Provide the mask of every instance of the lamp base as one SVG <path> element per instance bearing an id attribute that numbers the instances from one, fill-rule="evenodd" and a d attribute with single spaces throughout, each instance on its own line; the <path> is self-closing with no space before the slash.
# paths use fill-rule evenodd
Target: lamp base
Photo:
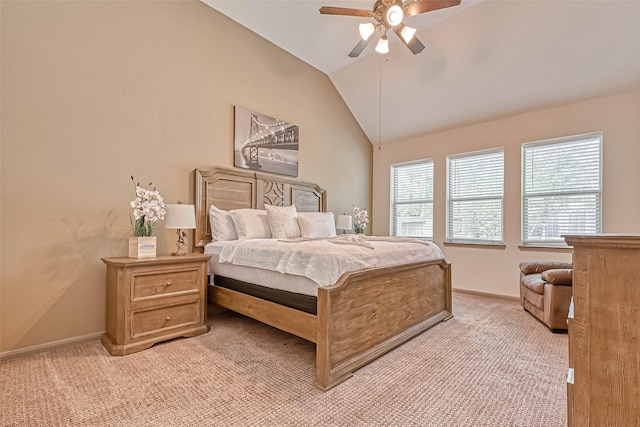
<path id="1" fill-rule="evenodd" d="M 172 253 L 173 256 L 182 256 L 186 255 L 185 246 L 186 248 L 186 232 L 184 232 L 179 229 L 178 228 L 177 233 L 178 238 L 176 244 L 176 245 L 178 249 L 177 252 Z"/>

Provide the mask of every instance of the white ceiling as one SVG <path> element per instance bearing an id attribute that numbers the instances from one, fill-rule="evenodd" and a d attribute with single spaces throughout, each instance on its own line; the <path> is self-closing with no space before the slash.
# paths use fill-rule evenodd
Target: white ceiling
<path id="1" fill-rule="evenodd" d="M 390 33 L 390 54 L 380 55 L 374 51 L 375 41 L 356 59 L 346 56 L 359 40 L 358 24 L 374 20 L 347 16 L 320 15 L 318 10 L 322 5 L 371 9 L 375 0 L 335 1 L 201 0 L 207 4 L 328 75 L 373 145 L 525 112 L 640 88 L 640 0 L 462 0 L 461 5 L 404 19 L 405 23 L 419 29 L 415 35 L 427 46 L 423 52 L 415 56 Z"/>

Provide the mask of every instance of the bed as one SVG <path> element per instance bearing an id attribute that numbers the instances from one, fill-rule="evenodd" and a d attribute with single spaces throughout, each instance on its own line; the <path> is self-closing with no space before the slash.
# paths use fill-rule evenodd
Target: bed
<path id="1" fill-rule="evenodd" d="M 208 287 L 209 302 L 252 318 L 312 342 L 316 344 L 315 385 L 322 390 L 328 390 L 352 376 L 354 371 L 437 324 L 452 318 L 451 285 L 451 266 L 442 257 L 423 261 L 343 273 L 334 284 L 317 288 L 314 311 L 296 308 L 239 290 L 221 286 L 211 282 Z M 326 192 L 317 185 L 260 172 L 217 167 L 209 169 L 195 169 L 196 229 L 194 239 L 194 251 L 203 252 L 206 245 L 213 240 L 208 212 L 212 204 L 222 210 L 249 209 L 262 209 L 265 205 L 282 206 L 294 206 L 298 212 L 326 212 Z"/>

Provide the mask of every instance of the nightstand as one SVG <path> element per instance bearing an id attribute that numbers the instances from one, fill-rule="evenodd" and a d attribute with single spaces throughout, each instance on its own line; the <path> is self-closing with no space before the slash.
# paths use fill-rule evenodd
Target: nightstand
<path id="1" fill-rule="evenodd" d="M 207 266 L 210 255 L 190 254 L 183 256 L 159 256 L 155 258 L 101 258 L 107 266 L 106 321 L 106 331 L 100 340 L 111 355 L 124 355 L 143 350 L 159 342 L 179 337 L 191 337 L 208 332 L 206 321 L 206 306 Z"/>

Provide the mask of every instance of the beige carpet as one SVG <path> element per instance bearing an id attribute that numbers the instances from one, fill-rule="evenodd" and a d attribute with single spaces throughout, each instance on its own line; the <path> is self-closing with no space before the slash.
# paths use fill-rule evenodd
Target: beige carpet
<path id="1" fill-rule="evenodd" d="M 324 394 L 313 387 L 315 345 L 238 315 L 223 314 L 211 319 L 211 331 L 204 336 L 171 341 L 126 357 L 110 357 L 98 341 L 7 361 L 0 364 L 2 426 L 368 426 L 376 425 L 413 426 L 566 426 L 566 396 L 567 336 L 552 334 L 515 302 L 454 292 L 454 318 L 435 327 L 358 371 L 347 381 Z"/>

